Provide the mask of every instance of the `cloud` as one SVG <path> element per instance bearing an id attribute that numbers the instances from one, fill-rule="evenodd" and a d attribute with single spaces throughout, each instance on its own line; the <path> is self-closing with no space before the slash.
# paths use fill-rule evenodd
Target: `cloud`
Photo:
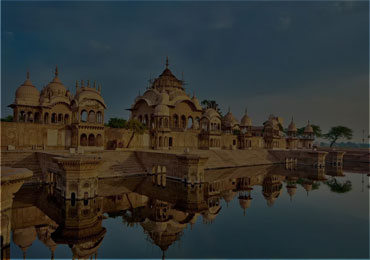
<path id="1" fill-rule="evenodd" d="M 286 16 L 283 16 L 279 17 L 279 20 L 277 29 L 280 31 L 286 31 L 291 27 L 292 21 L 290 17 Z"/>
<path id="2" fill-rule="evenodd" d="M 102 43 L 95 40 L 90 40 L 89 43 L 89 45 L 92 49 L 100 51 L 109 51 L 111 48 L 112 47 L 108 44 Z"/>

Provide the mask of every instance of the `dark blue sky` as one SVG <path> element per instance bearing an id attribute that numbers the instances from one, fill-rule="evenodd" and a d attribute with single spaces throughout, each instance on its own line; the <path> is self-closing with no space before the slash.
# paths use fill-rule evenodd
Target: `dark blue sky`
<path id="1" fill-rule="evenodd" d="M 255 125 L 261 124 L 271 113 L 284 117 L 286 126 L 293 115 L 299 127 L 303 125 L 310 119 L 312 123 L 321 125 L 325 132 L 330 126 L 342 124 L 354 128 L 357 142 L 362 136 L 362 129 L 369 129 L 369 7 L 368 2 L 289 2 L 80 2 L 2 2 L 2 115 L 10 114 L 11 110 L 5 106 L 13 102 L 15 89 L 25 80 L 26 70 L 30 71 L 32 81 L 39 90 L 52 79 L 54 68 L 58 65 L 62 82 L 74 92 L 75 80 L 96 80 L 102 84 L 102 92 L 108 106 L 106 117 L 129 117 L 127 110 L 140 90 L 144 93 L 149 78 L 158 76 L 164 68 L 165 56 L 169 56 L 171 69 L 180 79 L 183 72 L 189 94 L 195 92 L 199 99 L 216 99 L 225 113 L 230 105 L 233 113 L 240 119 L 246 105 Z"/>

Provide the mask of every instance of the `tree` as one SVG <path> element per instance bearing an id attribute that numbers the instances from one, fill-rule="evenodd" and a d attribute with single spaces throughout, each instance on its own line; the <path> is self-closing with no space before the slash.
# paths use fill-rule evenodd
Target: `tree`
<path id="1" fill-rule="evenodd" d="M 13 122 L 13 116 L 9 115 L 7 117 L 3 118 L 1 118 L 1 121 L 4 122 Z"/>
<path id="2" fill-rule="evenodd" d="M 315 125 L 312 124 L 311 126 L 313 130 L 314 136 L 317 137 L 322 137 L 323 135 L 322 136 L 322 131 L 320 127 L 321 126 Z M 302 136 L 304 135 L 304 131 L 305 127 L 302 127 L 297 129 L 297 134 L 298 136 Z"/>
<path id="3" fill-rule="evenodd" d="M 330 131 L 322 136 L 326 139 L 330 141 L 330 147 L 332 147 L 337 140 L 341 138 L 345 138 L 348 140 L 352 139 L 353 133 L 352 129 L 349 128 L 344 126 L 334 126 L 336 127 L 331 127 Z"/>
<path id="4" fill-rule="evenodd" d="M 125 128 L 132 131 L 132 134 L 127 144 L 127 147 L 125 148 L 129 148 L 130 144 L 133 139 L 135 134 L 143 134 L 146 128 L 141 122 L 135 119 L 131 119 L 126 123 Z"/>
<path id="5" fill-rule="evenodd" d="M 327 184 L 330 188 L 332 192 L 340 193 L 344 193 L 348 192 L 352 190 L 352 185 L 351 181 L 347 180 L 346 182 L 342 183 L 338 182 L 335 178 L 333 178 L 329 180 L 324 184 Z"/>
<path id="6" fill-rule="evenodd" d="M 222 116 L 222 113 L 217 102 L 214 100 L 203 100 L 201 103 L 202 106 L 204 110 L 211 108 L 215 110 Z"/>
<path id="7" fill-rule="evenodd" d="M 120 118 L 110 118 L 107 125 L 112 128 L 125 128 L 127 123 L 128 122 L 124 119 Z"/>

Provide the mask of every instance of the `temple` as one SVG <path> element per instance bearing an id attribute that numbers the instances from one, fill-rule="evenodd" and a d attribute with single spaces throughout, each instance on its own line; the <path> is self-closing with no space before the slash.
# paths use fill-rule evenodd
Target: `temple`
<path id="1" fill-rule="evenodd" d="M 194 93 L 191 97 L 184 88 L 184 81 L 179 79 L 170 71 L 167 57 L 164 71 L 156 78 L 150 81 L 150 85 L 142 95 L 137 96 L 129 110 L 131 114 L 131 118 L 141 122 L 146 130 L 134 139 L 135 134 L 129 129 L 113 129 L 104 125 L 104 113 L 107 108 L 101 92 L 101 85 L 93 84 L 88 80 L 86 84 L 77 81 L 74 94 L 63 84 L 59 77 L 58 68 L 56 68 L 54 78 L 40 91 L 32 84 L 29 72 L 22 86 L 17 88 L 14 101 L 10 106 L 13 110 L 13 123 L 2 122 L 2 149 L 12 150 L 17 149 L 82 149 L 87 151 L 108 149 L 134 148 L 158 149 L 162 150 L 177 149 L 224 149 L 229 150 L 262 148 L 269 149 L 311 149 L 314 141 L 314 131 L 309 122 L 305 128 L 303 135 L 297 135 L 297 128 L 293 119 L 285 131 L 282 118 L 272 115 L 260 126 L 254 125 L 246 110 L 240 121 L 236 119 L 230 109 L 223 117 L 213 106 L 203 107 Z"/>

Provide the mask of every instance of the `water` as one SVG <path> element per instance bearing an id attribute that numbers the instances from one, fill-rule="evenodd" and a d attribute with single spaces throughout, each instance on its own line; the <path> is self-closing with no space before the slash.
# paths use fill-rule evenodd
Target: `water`
<path id="1" fill-rule="evenodd" d="M 14 201 L 12 226 L 13 236 L 10 251 L 11 258 L 22 258 L 24 250 L 27 258 L 50 258 L 53 249 L 55 258 L 89 257 L 109 258 L 210 258 L 369 258 L 369 177 L 363 174 L 333 169 L 328 169 L 324 172 L 314 169 L 300 169 L 289 171 L 279 167 L 251 167 L 245 168 L 210 171 L 206 173 L 206 184 L 192 187 L 168 179 L 166 188 L 153 185 L 151 177 L 134 177 L 126 179 L 104 180 L 99 181 L 99 193 L 103 195 L 85 204 L 81 201 L 72 206 L 70 201 L 50 197 L 47 187 L 24 187 L 17 193 Z M 334 179 L 341 185 L 348 181 L 352 185 L 344 186 L 328 187 L 327 181 L 334 183 Z M 291 194 L 295 193 L 292 197 L 288 194 L 287 185 Z M 240 207 L 245 202 L 246 210 Z M 24 231 L 20 237 L 19 231 Z M 18 232 L 18 237 L 13 235 Z"/>

